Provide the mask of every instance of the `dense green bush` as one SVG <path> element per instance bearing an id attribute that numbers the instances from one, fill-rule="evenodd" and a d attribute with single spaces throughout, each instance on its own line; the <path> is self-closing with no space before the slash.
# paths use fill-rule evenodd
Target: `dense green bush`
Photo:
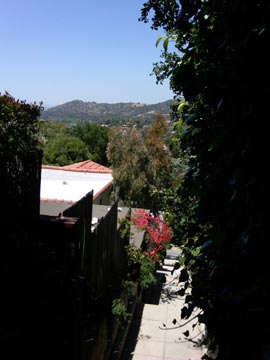
<path id="1" fill-rule="evenodd" d="M 11 155 L 22 153 L 26 153 L 34 151 L 42 145 L 40 136 L 39 135 L 39 123 L 38 118 L 42 109 L 42 104 L 39 105 L 35 104 L 29 104 L 24 101 L 16 100 L 9 94 L 5 92 L 4 96 L 0 94 L 0 154 Z"/>
<path id="2" fill-rule="evenodd" d="M 22 227 L 27 225 L 25 218 L 28 222 L 34 215 L 35 219 L 39 214 L 39 197 L 40 177 L 41 155 L 42 142 L 39 133 L 39 122 L 38 117 L 41 110 L 41 105 L 32 104 L 28 104 L 24 101 L 16 100 L 7 93 L 0 95 L 0 194 L 1 203 L 0 212 L 0 218 L 5 226 L 15 221 L 17 227 L 12 227 L 12 232 L 9 228 L 7 236 L 15 237 L 16 229 L 21 229 L 21 238 L 23 233 Z M 16 216 L 11 216 L 15 212 Z"/>
<path id="3" fill-rule="evenodd" d="M 134 282 L 138 282 L 140 287 L 143 289 L 150 287 L 156 283 L 156 279 L 154 275 L 154 268 L 153 263 L 148 254 L 143 253 L 141 249 L 136 247 L 132 245 L 128 245 L 126 248 L 128 259 L 128 279 Z"/>

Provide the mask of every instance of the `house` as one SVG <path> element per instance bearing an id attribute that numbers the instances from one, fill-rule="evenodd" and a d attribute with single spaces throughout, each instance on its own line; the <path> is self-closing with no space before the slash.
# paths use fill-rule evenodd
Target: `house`
<path id="1" fill-rule="evenodd" d="M 75 203 L 88 193 L 93 190 L 93 203 L 95 204 L 110 205 L 110 196 L 113 190 L 113 183 L 112 170 L 104 166 L 98 164 L 90 160 L 89 160 L 61 167 L 59 166 L 51 166 L 43 165 L 41 171 L 41 185 L 40 190 L 41 210 L 45 202 L 58 202 L 70 204 Z"/>

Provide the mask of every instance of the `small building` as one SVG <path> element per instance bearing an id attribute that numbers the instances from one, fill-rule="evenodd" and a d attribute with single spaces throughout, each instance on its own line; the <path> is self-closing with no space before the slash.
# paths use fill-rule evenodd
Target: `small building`
<path id="1" fill-rule="evenodd" d="M 93 203 L 101 205 L 109 205 L 111 201 L 110 197 L 113 190 L 113 183 L 112 170 L 104 166 L 98 164 L 90 160 L 89 160 L 61 167 L 59 166 L 51 166 L 43 165 L 41 171 L 41 179 L 40 196 L 41 204 L 44 202 L 56 202 L 75 203 L 88 193 L 93 190 Z"/>

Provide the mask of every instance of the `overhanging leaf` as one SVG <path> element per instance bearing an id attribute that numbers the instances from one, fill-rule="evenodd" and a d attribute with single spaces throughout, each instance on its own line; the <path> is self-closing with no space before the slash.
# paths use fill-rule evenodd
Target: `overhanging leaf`
<path id="1" fill-rule="evenodd" d="M 166 37 L 165 38 L 163 42 L 163 47 L 166 52 L 168 48 L 169 37 L 168 36 Z"/>
<path id="2" fill-rule="evenodd" d="M 163 38 L 163 36 L 159 36 L 156 41 L 156 45 L 155 43 L 156 46 L 157 48 L 160 42 Z"/>

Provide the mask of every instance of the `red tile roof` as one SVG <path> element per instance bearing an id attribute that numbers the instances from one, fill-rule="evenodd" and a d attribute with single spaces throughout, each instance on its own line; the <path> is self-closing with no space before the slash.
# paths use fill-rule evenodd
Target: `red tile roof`
<path id="1" fill-rule="evenodd" d="M 92 173 L 112 173 L 111 169 L 99 164 L 94 162 L 90 160 L 85 160 L 87 161 L 84 161 L 61 167 L 59 166 L 51 166 L 43 165 L 42 167 L 46 169 L 55 169 L 71 171 L 85 172 Z"/>

